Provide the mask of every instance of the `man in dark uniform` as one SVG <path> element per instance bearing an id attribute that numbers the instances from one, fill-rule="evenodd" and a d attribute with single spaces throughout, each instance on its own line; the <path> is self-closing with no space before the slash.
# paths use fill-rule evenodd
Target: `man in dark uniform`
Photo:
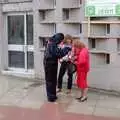
<path id="1" fill-rule="evenodd" d="M 55 102 L 57 98 L 56 93 L 57 76 L 58 63 L 58 59 L 66 55 L 71 49 L 70 47 L 66 47 L 63 49 L 59 48 L 58 45 L 59 44 L 64 40 L 64 35 L 62 33 L 58 33 L 56 34 L 52 37 L 50 39 L 48 42 L 45 52 L 44 57 L 44 65 L 45 75 L 46 85 L 47 97 L 49 102 Z"/>

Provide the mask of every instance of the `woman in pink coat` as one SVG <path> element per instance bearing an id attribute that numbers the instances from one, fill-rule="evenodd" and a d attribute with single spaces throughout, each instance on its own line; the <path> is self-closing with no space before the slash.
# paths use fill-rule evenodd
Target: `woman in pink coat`
<path id="1" fill-rule="evenodd" d="M 87 100 L 87 95 L 88 87 L 87 80 L 87 76 L 89 69 L 89 54 L 88 49 L 84 46 L 86 45 L 79 40 L 77 38 L 74 43 L 75 51 L 76 59 L 75 63 L 77 67 L 77 80 L 76 80 L 78 88 L 82 89 L 81 90 L 81 96 L 77 98 L 75 98 L 81 102 L 83 102 Z"/>

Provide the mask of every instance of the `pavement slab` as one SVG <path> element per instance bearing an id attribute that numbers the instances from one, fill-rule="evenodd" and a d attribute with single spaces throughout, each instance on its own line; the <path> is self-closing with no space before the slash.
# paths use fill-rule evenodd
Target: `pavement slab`
<path id="1" fill-rule="evenodd" d="M 78 102 L 75 98 L 80 96 L 80 90 L 77 89 L 73 87 L 73 90 L 71 94 L 66 94 L 66 89 L 63 89 L 63 92 L 62 92 L 57 95 L 58 99 L 55 103 L 51 103 L 47 102 L 45 85 L 40 82 L 30 81 L 25 78 L 18 78 L 10 76 L 8 77 L 4 76 L 0 76 L 0 120 L 27 120 L 25 119 L 34 120 L 85 120 L 120 120 L 120 96 L 113 95 L 111 94 L 103 93 L 100 91 L 95 91 L 89 90 L 88 95 L 88 99 L 87 101 L 82 103 Z"/>

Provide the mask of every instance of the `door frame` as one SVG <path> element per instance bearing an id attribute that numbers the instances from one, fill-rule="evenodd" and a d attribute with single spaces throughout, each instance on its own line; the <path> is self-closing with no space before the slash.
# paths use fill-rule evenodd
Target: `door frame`
<path id="1" fill-rule="evenodd" d="M 16 51 L 23 51 L 25 56 L 24 57 L 24 64 L 25 64 L 24 68 L 19 68 L 11 67 L 10 68 L 8 64 L 8 71 L 16 72 L 20 73 L 18 72 L 22 73 L 21 72 L 25 73 L 23 72 L 32 73 L 34 72 L 34 68 L 32 69 L 28 69 L 27 62 L 27 52 L 29 51 L 33 52 L 34 55 L 34 42 L 33 40 L 33 45 L 27 45 L 27 18 L 26 20 L 27 15 L 33 15 L 33 13 L 31 12 L 14 12 L 16 13 L 12 12 L 14 13 L 7 13 L 6 16 L 6 28 L 7 42 L 8 49 L 7 52 L 11 50 Z M 18 15 L 23 15 L 24 17 L 24 45 L 18 45 L 12 44 L 8 44 L 8 16 L 20 16 Z M 9 63 L 9 58 L 7 54 L 7 60 Z"/>

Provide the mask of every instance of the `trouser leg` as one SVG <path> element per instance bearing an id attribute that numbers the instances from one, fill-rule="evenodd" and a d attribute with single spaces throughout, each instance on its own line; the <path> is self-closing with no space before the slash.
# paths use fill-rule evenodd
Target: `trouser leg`
<path id="1" fill-rule="evenodd" d="M 48 64 L 50 65 L 46 65 L 45 70 L 46 85 L 46 89 L 48 100 L 52 101 L 50 100 L 55 100 L 56 98 L 56 90 L 57 76 L 57 65 Z"/>
<path id="2" fill-rule="evenodd" d="M 63 77 L 66 71 L 67 67 L 67 63 L 66 62 L 62 62 L 60 68 L 58 79 L 58 88 L 61 89 L 62 89 L 62 87 Z"/>
<path id="3" fill-rule="evenodd" d="M 72 89 L 73 76 L 73 74 L 68 73 L 68 80 L 67 89 Z"/>
<path id="4" fill-rule="evenodd" d="M 72 89 L 73 76 L 73 73 L 71 71 L 69 66 L 70 64 L 68 62 L 68 72 L 67 70 L 68 80 L 67 89 Z"/>

